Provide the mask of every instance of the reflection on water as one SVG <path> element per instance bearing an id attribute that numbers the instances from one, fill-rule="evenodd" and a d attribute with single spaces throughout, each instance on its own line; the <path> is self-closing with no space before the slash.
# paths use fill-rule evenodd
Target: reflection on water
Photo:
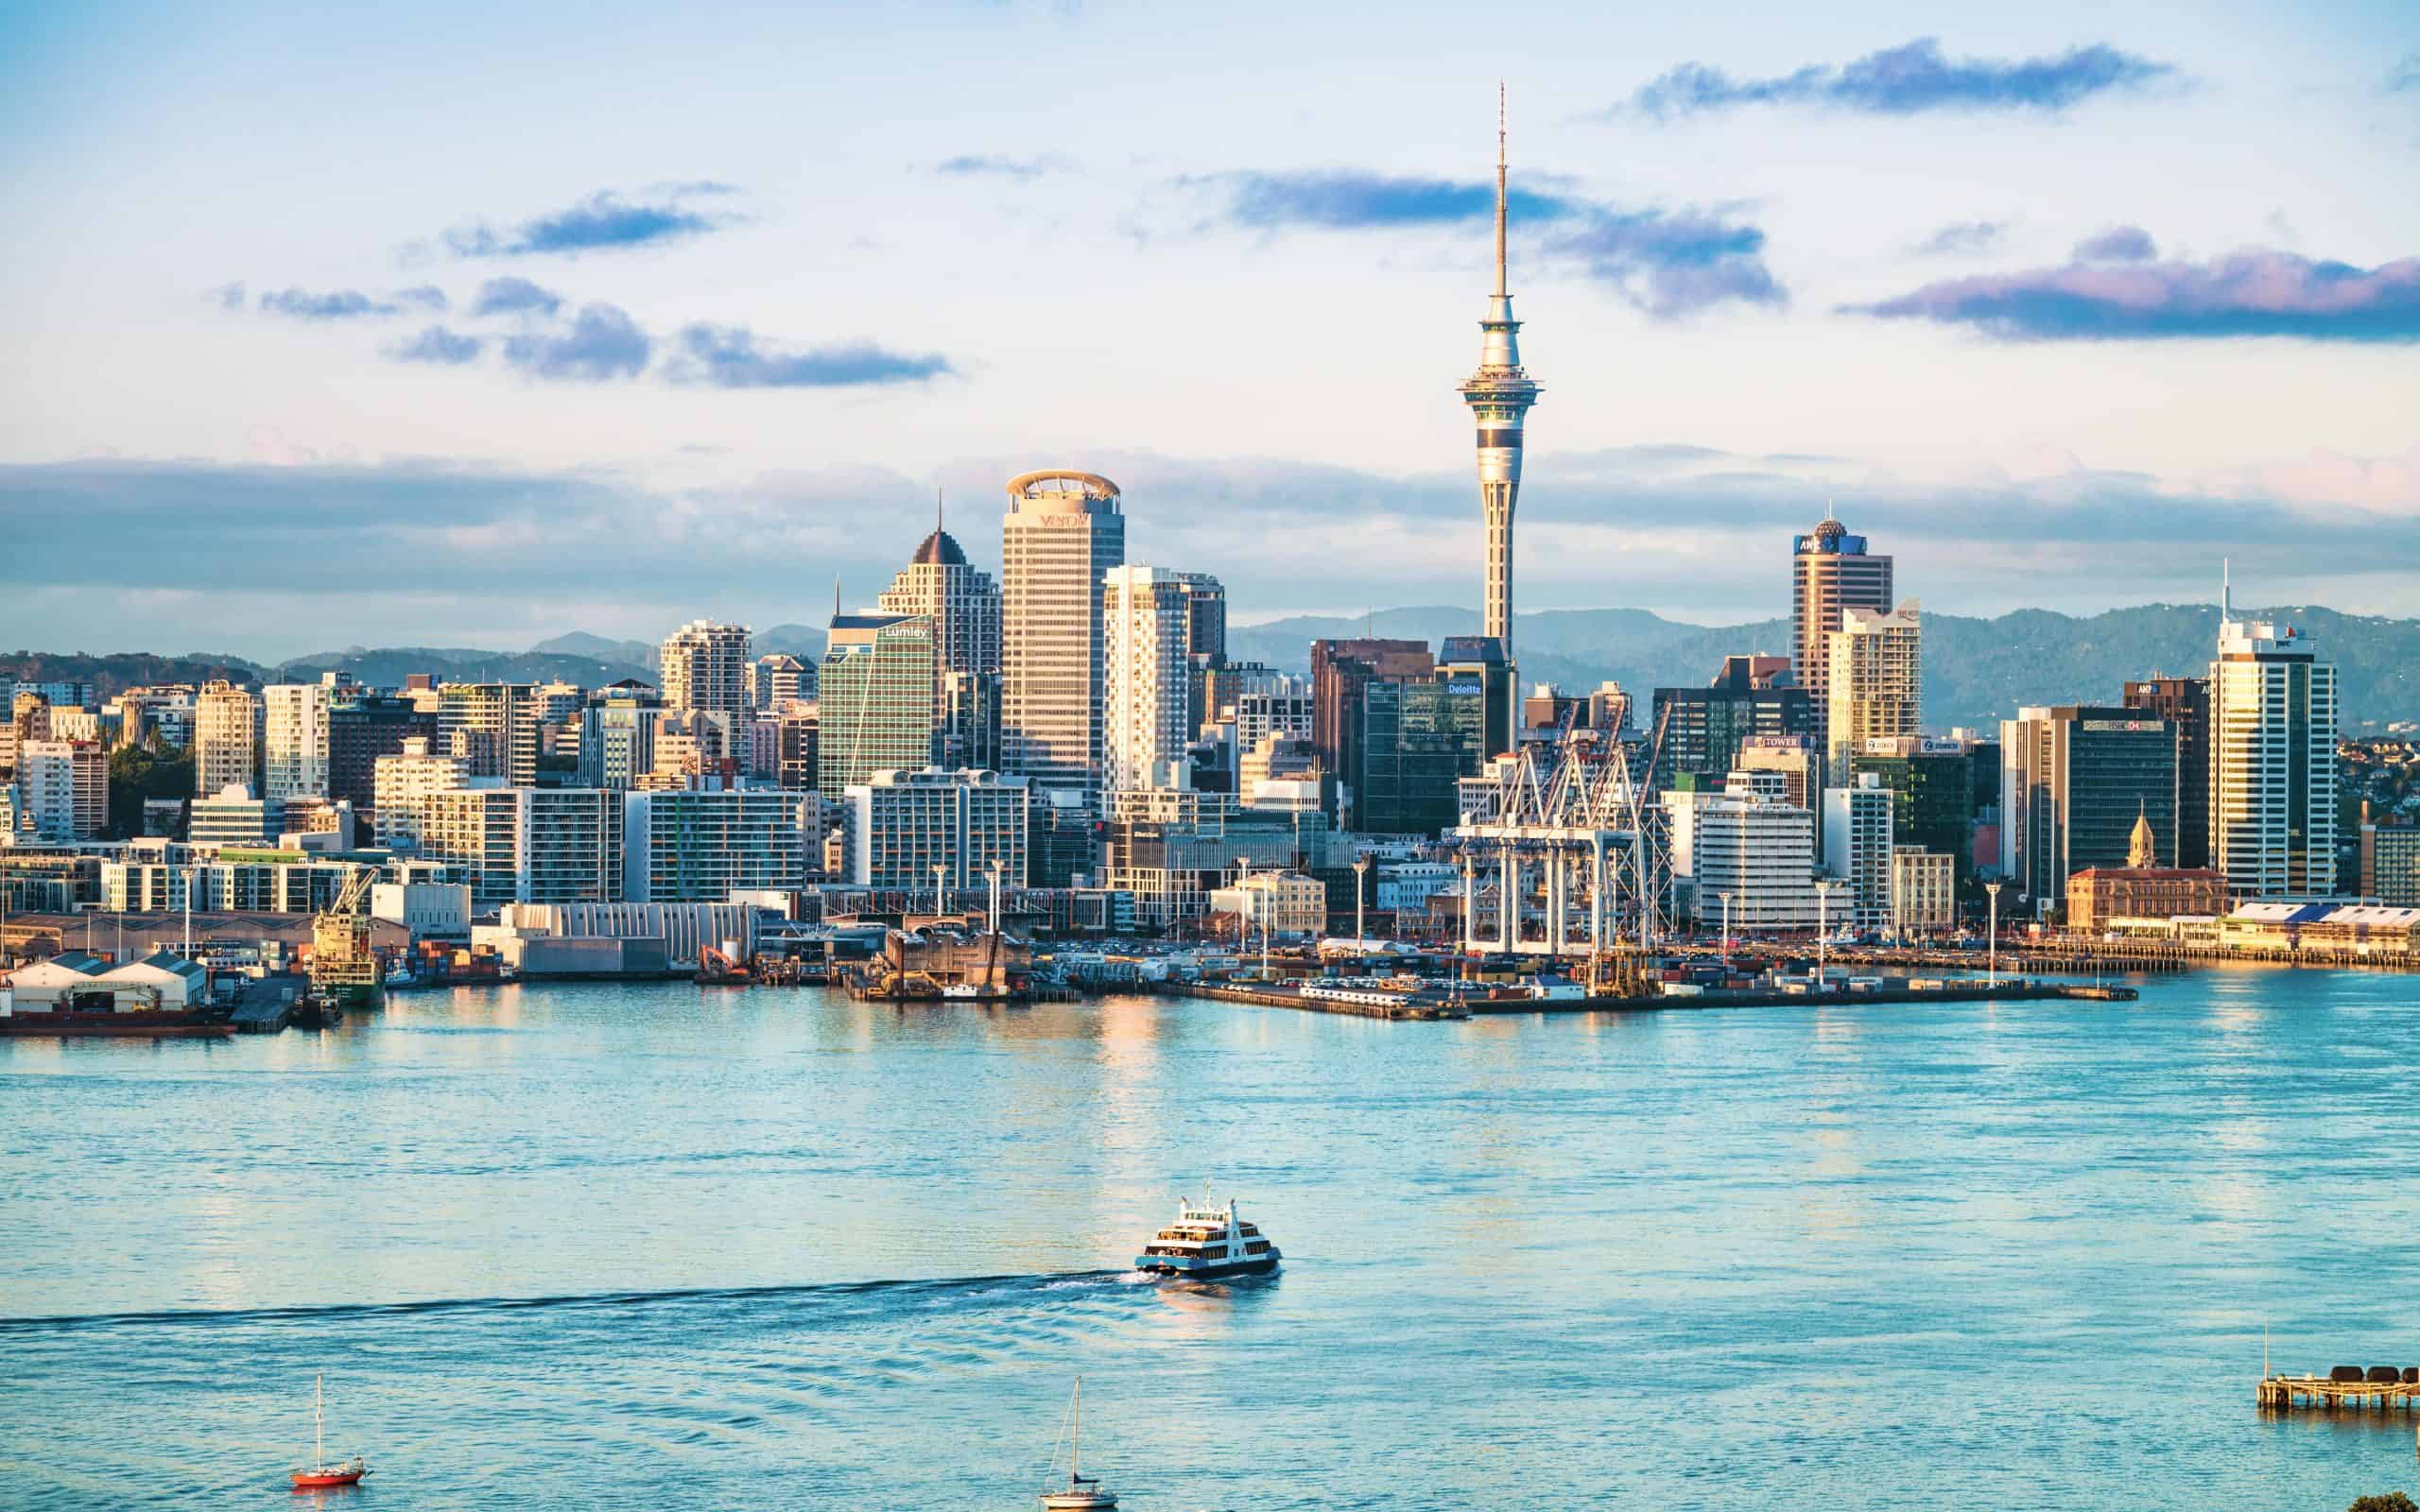
<path id="1" fill-rule="evenodd" d="M 1024 1008 L 867 1005 L 818 991 L 527 986 L 407 996 L 329 1033 L 164 1045 L 0 1041 L 0 1509 L 111 1504 L 130 1486 L 169 1504 L 288 1504 L 297 1400 L 319 1370 L 378 1473 L 361 1492 L 309 1495 L 332 1506 L 722 1508 L 743 1503 L 1028 1509 L 1069 1378 L 1084 1375 L 1087 1451 L 1131 1510 L 1471 1504 L 1622 1505 L 2332 1505 L 2414 1479 L 2410 1414 L 2256 1414 L 2261 1326 L 2282 1368 L 2419 1353 L 2408 1197 L 2420 1018 L 2401 979 L 2256 971 L 2156 982 L 2125 1012 L 2081 1005 L 1794 1007 L 1400 1024 L 1149 998 Z M 1204 1181 L 1240 1197 L 1288 1254 L 1276 1277 L 1157 1285 L 1122 1268 L 1137 1244 Z M 2077 1392 L 2075 1382 L 2139 1379 L 2157 1390 Z"/>

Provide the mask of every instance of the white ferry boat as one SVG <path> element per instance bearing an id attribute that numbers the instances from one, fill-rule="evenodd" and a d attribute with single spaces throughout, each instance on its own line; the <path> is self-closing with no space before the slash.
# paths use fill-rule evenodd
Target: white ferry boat
<path id="1" fill-rule="evenodd" d="M 1197 1280 L 1271 1273 L 1278 1267 L 1282 1253 L 1253 1223 L 1241 1219 L 1233 1199 L 1222 1205 L 1181 1199 L 1178 1220 L 1158 1231 L 1134 1260 L 1136 1270 Z"/>

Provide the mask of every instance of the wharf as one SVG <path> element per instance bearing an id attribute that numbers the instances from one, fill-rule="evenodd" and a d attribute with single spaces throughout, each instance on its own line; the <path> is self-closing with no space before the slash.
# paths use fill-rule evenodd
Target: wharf
<path id="1" fill-rule="evenodd" d="M 1981 981 L 1950 981 L 1935 987 L 1896 986 L 1820 993 L 1774 988 L 1712 990 L 1687 995 L 1603 996 L 1556 999 L 1465 997 L 1443 1003 L 1404 998 L 1385 1003 L 1306 997 L 1297 989 L 1177 982 L 1150 984 L 1149 989 L 1167 995 L 1400 1021 L 1461 1020 L 1473 1017 L 1608 1012 L 1646 1012 L 1774 1005 L 1852 1006 L 1986 1001 L 2134 1001 L 2138 995 L 2133 988 L 2073 985 L 2008 978 L 1995 985 Z"/>
<path id="2" fill-rule="evenodd" d="M 268 980 L 244 983 L 229 1021 L 238 1033 L 277 1033 L 288 1027 L 296 1019 L 305 984 L 300 979 Z"/>
<path id="3" fill-rule="evenodd" d="M 2420 1408 L 2420 1384 L 2412 1370 L 2404 1369 L 2398 1382 L 2340 1381 L 2309 1375 L 2291 1377 L 2282 1374 L 2271 1375 L 2258 1383 L 2257 1404 L 2263 1410 L 2284 1412 L 2299 1410 L 2338 1411 L 2350 1409 L 2406 1410 Z"/>

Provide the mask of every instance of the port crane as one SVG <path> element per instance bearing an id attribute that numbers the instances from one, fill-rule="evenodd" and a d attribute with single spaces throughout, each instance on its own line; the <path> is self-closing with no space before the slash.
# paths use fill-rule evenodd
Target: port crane
<path id="1" fill-rule="evenodd" d="M 358 1005 L 377 991 L 381 978 L 372 941 L 371 889 L 377 873 L 373 868 L 359 866 L 351 870 L 330 908 L 314 916 L 312 957 L 308 972 L 314 996 L 336 1006 Z"/>

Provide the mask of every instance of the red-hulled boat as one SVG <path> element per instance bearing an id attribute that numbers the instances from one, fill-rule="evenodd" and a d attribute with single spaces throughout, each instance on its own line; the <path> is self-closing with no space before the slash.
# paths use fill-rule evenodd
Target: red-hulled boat
<path id="1" fill-rule="evenodd" d="M 315 1451 L 311 1467 L 295 1469 L 290 1476 L 294 1491 L 334 1488 L 355 1486 L 371 1471 L 359 1453 L 345 1461 L 330 1465 L 324 1454 L 323 1386 L 321 1378 L 315 1375 Z"/>

